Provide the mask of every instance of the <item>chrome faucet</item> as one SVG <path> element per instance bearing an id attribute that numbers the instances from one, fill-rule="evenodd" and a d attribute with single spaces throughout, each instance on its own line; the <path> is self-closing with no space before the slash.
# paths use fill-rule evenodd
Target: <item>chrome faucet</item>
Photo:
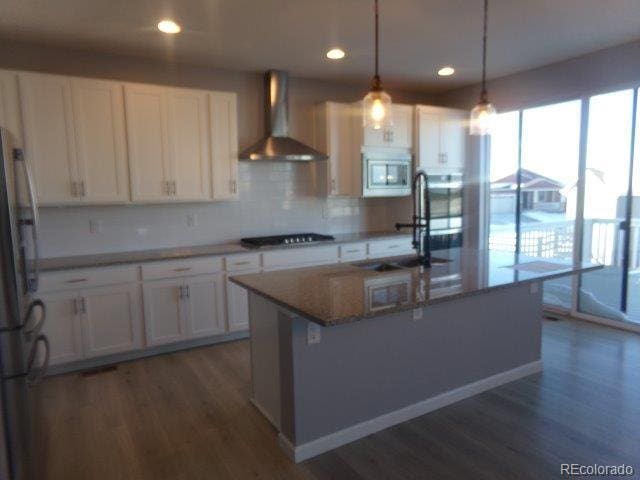
<path id="1" fill-rule="evenodd" d="M 429 182 L 428 175 L 422 170 L 417 172 L 413 179 L 412 186 L 413 212 L 412 223 L 408 224 L 396 223 L 396 231 L 405 228 L 412 228 L 413 232 L 413 239 L 412 244 L 423 266 L 429 268 L 431 267 L 430 223 L 431 217 Z"/>

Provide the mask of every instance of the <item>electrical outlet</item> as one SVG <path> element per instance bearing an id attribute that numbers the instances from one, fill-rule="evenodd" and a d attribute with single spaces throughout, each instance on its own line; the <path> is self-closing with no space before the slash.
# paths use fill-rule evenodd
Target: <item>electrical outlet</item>
<path id="1" fill-rule="evenodd" d="M 102 232 L 103 224 L 104 223 L 100 220 L 91 220 L 90 219 L 89 224 L 90 233 L 94 234 L 98 234 Z"/>
<path id="2" fill-rule="evenodd" d="M 307 344 L 309 345 L 316 344 L 320 343 L 321 339 L 321 329 L 320 325 L 312 322 L 308 322 L 307 331 Z"/>
<path id="3" fill-rule="evenodd" d="M 421 320 L 423 317 L 423 309 L 421 308 L 417 308 L 413 309 L 413 319 L 414 321 Z"/>
<path id="4" fill-rule="evenodd" d="M 190 227 L 194 227 L 198 225 L 198 221 L 197 214 L 193 213 L 187 215 L 187 226 Z"/>

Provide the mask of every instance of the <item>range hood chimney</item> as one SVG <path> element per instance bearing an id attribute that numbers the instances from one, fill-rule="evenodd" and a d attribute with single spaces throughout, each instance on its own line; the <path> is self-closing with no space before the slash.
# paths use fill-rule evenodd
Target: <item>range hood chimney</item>
<path id="1" fill-rule="evenodd" d="M 265 74 L 265 126 L 266 136 L 240 154 L 240 160 L 265 161 L 303 161 L 326 160 L 328 156 L 288 136 L 288 72 L 271 70 Z"/>

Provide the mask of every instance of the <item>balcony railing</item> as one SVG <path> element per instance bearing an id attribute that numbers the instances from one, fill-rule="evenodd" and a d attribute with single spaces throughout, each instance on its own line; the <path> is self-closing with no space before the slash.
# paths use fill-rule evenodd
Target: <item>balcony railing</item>
<path id="1" fill-rule="evenodd" d="M 574 238 L 574 222 L 569 220 L 560 222 L 542 222 L 534 224 L 522 224 L 520 252 L 527 255 L 545 258 L 571 258 L 573 254 Z M 583 258 L 606 265 L 622 266 L 623 258 L 623 245 L 624 231 L 620 228 L 622 224 L 621 220 L 611 219 L 586 219 L 584 223 L 584 239 Z M 512 227 L 503 231 L 493 227 L 489 240 L 489 249 L 514 252 L 516 244 L 516 235 Z M 640 219 L 635 219 L 631 221 L 630 232 L 631 248 L 630 263 L 630 270 L 640 269 Z"/>

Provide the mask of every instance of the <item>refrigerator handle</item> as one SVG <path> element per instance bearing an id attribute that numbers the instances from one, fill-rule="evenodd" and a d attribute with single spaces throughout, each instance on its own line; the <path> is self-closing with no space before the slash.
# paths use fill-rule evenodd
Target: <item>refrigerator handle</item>
<path id="1" fill-rule="evenodd" d="M 27 190 L 29 201 L 29 207 L 31 214 L 31 219 L 21 221 L 22 224 L 31 226 L 33 255 L 31 272 L 25 271 L 26 279 L 26 284 L 28 291 L 33 292 L 37 291 L 39 280 L 39 216 L 35 190 L 35 185 L 32 173 L 30 168 L 24 157 L 23 153 L 21 149 L 14 149 L 14 158 L 22 164 L 27 185 Z"/>
<path id="2" fill-rule="evenodd" d="M 28 358 L 26 380 L 29 385 L 36 385 L 43 379 L 49 367 L 50 355 L 50 346 L 48 338 L 43 334 L 38 334 L 34 342 Z M 34 367 L 38 350 L 38 346 L 41 342 L 43 344 L 45 349 L 44 354 L 44 359 L 39 367 Z"/>
<path id="3" fill-rule="evenodd" d="M 25 318 L 23 325 L 24 330 L 23 331 L 24 335 L 29 338 L 33 335 L 39 334 L 44 324 L 46 316 L 46 307 L 43 301 L 39 299 L 36 299 L 30 303 L 26 313 Z M 39 319 L 33 325 L 29 325 L 30 320 L 36 308 L 41 308 L 41 314 Z"/>

